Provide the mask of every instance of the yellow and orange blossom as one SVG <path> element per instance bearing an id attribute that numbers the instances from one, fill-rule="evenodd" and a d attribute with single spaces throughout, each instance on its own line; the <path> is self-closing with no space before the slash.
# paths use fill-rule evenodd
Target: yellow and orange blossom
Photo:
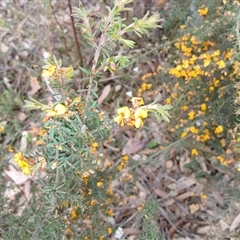
<path id="1" fill-rule="evenodd" d="M 206 8 L 199 9 L 198 12 L 200 16 L 204 16 L 207 15 L 208 11 L 208 10 L 207 6 Z"/>
<path id="2" fill-rule="evenodd" d="M 19 152 L 15 154 L 13 158 L 16 163 L 23 173 L 23 174 L 28 175 L 31 173 L 31 167 L 29 163 L 28 163 L 26 158 L 25 158 L 21 152 Z"/>
<path id="3" fill-rule="evenodd" d="M 66 105 L 65 107 L 63 104 L 59 103 L 52 109 L 54 110 L 47 110 L 47 116 L 51 117 L 52 116 L 57 116 L 65 114 L 67 111 Z"/>
<path id="4" fill-rule="evenodd" d="M 147 111 L 141 108 L 137 108 L 134 114 L 135 122 L 135 127 L 138 128 L 142 127 L 143 126 L 143 122 L 142 120 L 143 118 L 147 118 L 148 114 Z"/>
<path id="5" fill-rule="evenodd" d="M 54 73 L 56 69 L 56 66 L 54 65 L 50 65 L 46 66 L 46 67 L 42 72 L 42 76 L 45 77 L 51 77 Z"/>
<path id="6" fill-rule="evenodd" d="M 121 126 L 124 126 L 124 119 L 129 119 L 131 115 L 131 113 L 130 109 L 126 106 L 123 107 L 119 108 L 117 111 L 118 117 L 117 115 L 114 119 L 114 121 L 117 123 Z"/>
<path id="7" fill-rule="evenodd" d="M 132 99 L 130 101 L 132 102 L 133 108 L 136 108 L 144 104 L 143 98 L 139 97 L 132 97 Z"/>

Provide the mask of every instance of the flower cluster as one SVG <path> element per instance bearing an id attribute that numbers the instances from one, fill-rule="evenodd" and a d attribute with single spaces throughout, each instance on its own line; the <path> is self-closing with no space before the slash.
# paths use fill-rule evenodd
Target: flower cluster
<path id="1" fill-rule="evenodd" d="M 161 66 L 158 66 L 156 70 L 157 71 L 147 73 L 141 76 L 141 80 L 143 81 L 141 84 L 140 88 L 138 90 L 137 96 L 140 97 L 141 97 L 143 93 L 148 91 L 152 89 L 152 83 L 148 82 L 147 83 L 147 79 L 148 79 L 155 76 L 160 73 L 160 72 L 162 68 Z"/>
<path id="2" fill-rule="evenodd" d="M 180 26 L 179 33 L 181 37 L 177 39 L 174 45 L 171 49 L 166 49 L 168 55 L 165 62 L 158 66 L 155 72 L 144 74 L 142 80 L 150 79 L 152 86 L 157 79 L 167 79 L 162 83 L 163 91 L 167 96 L 166 103 L 174 106 L 174 115 L 179 117 L 172 120 L 169 130 L 176 136 L 180 138 L 186 138 L 192 156 L 196 156 L 202 153 L 201 149 L 206 145 L 215 149 L 215 154 L 216 158 L 220 163 L 226 165 L 233 161 L 232 156 L 231 158 L 229 129 L 233 128 L 236 122 L 235 112 L 233 103 L 234 97 L 232 92 L 235 91 L 233 87 L 236 83 L 236 79 L 240 76 L 240 65 L 236 57 L 236 51 L 232 46 L 231 42 L 234 35 L 224 37 L 224 48 L 222 44 L 223 39 L 211 33 L 204 38 L 199 36 L 203 25 L 202 21 L 207 21 L 209 11 L 208 7 L 203 6 L 198 10 L 198 14 L 205 17 L 200 18 L 201 24 L 192 31 L 189 30 L 189 26 Z M 225 11 L 224 8 L 215 8 L 216 13 L 226 17 L 230 12 Z M 140 97 L 144 91 L 148 91 L 147 87 L 142 85 L 138 92 Z M 218 19 L 215 24 L 220 28 Z M 221 24 L 227 24 L 227 21 Z"/>
<path id="3" fill-rule="evenodd" d="M 73 66 L 66 67 L 68 68 L 62 67 L 61 66 L 61 62 L 58 63 L 55 58 L 54 56 L 54 61 L 49 60 L 51 59 L 46 59 L 45 62 L 46 65 L 43 66 L 42 75 L 44 77 L 51 77 L 55 79 L 62 79 L 64 78 L 69 79 L 73 77 L 74 75 L 74 71 L 72 67 Z"/>
<path id="4" fill-rule="evenodd" d="M 142 127 L 144 123 L 143 119 L 147 118 L 148 114 L 148 112 L 152 112 L 155 116 L 158 122 L 159 123 L 160 123 L 162 119 L 168 122 L 170 121 L 169 118 L 171 118 L 170 113 L 169 115 L 168 110 L 172 109 L 172 105 L 163 105 L 156 103 L 160 100 L 160 95 L 158 95 L 156 99 L 151 104 L 145 105 L 143 99 L 140 97 L 133 97 L 131 100 L 132 104 L 132 108 L 128 108 L 127 106 L 122 107 L 117 110 L 118 115 L 113 120 L 121 126 L 125 126 L 123 125 L 126 124 L 130 126 L 134 126 L 138 128 Z"/>
<path id="5" fill-rule="evenodd" d="M 167 102 L 177 105 L 181 110 L 179 122 L 175 122 L 175 127 L 170 130 L 179 134 L 182 139 L 191 134 L 191 139 L 196 140 L 200 149 L 201 144 L 206 142 L 209 144 L 217 141 L 223 150 L 226 146 L 226 142 L 230 142 L 226 139 L 226 129 L 233 126 L 234 123 L 227 121 L 223 122 L 224 116 L 219 122 L 219 111 L 218 106 L 221 106 L 222 111 L 228 111 L 228 117 L 234 114 L 226 103 L 226 99 L 232 99 L 227 90 L 230 84 L 234 83 L 235 79 L 233 75 L 232 67 L 226 64 L 234 53 L 234 50 L 229 48 L 222 51 L 217 48 L 218 43 L 211 40 L 201 42 L 196 36 L 192 36 L 189 34 L 183 36 L 175 45 L 176 51 L 181 58 L 175 61 L 176 66 L 168 70 L 169 74 L 179 79 L 174 85 Z M 222 163 L 226 164 L 225 157 L 218 156 L 218 160 Z M 164 86 L 167 93 L 171 87 L 167 82 Z M 192 149 L 192 154 L 197 155 L 196 149 Z M 181 101 L 177 101 L 180 96 Z M 225 80 L 228 75 L 228 81 Z M 227 125 L 224 128 L 223 124 Z"/>
<path id="6" fill-rule="evenodd" d="M 130 126 L 134 126 L 137 128 L 139 128 L 143 126 L 143 119 L 147 118 L 148 114 L 148 112 L 147 108 L 141 107 L 140 106 L 144 104 L 144 102 L 142 98 L 138 97 L 134 97 L 131 99 L 133 108 L 130 108 L 126 106 L 122 107 L 117 110 L 117 114 L 119 114 L 113 120 L 121 126 L 125 126 L 123 125 L 126 124 Z"/>
<path id="7" fill-rule="evenodd" d="M 52 109 L 46 109 L 46 115 L 50 117 L 55 116 L 59 116 L 64 115 L 67 111 L 67 110 L 66 106 L 60 103 L 56 104 Z"/>
<path id="8" fill-rule="evenodd" d="M 28 159 L 20 152 L 19 152 L 15 154 L 13 160 L 14 158 L 14 160 L 23 173 L 23 174 L 27 175 L 31 174 L 32 170 L 31 161 L 29 161 L 33 159 Z"/>

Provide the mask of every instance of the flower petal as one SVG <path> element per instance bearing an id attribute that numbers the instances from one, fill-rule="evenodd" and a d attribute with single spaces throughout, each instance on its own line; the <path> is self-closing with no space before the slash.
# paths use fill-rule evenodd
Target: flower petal
<path id="1" fill-rule="evenodd" d="M 141 118 L 137 118 L 135 122 L 135 127 L 138 128 L 139 128 L 143 126 L 143 122 Z"/>
<path id="2" fill-rule="evenodd" d="M 130 118 L 131 114 L 131 113 L 130 109 L 126 106 L 125 106 L 123 107 L 122 107 L 117 110 L 117 114 L 120 115 L 124 116 L 122 117 L 125 118 Z"/>
<path id="3" fill-rule="evenodd" d="M 136 109 L 136 110 L 134 114 L 134 116 L 137 120 L 137 118 L 146 118 L 148 116 L 148 112 L 145 110 L 141 108 L 140 108 Z"/>
<path id="4" fill-rule="evenodd" d="M 122 126 L 124 125 L 123 117 L 120 115 L 119 115 L 114 118 L 114 122 L 118 123 L 121 127 Z"/>
<path id="5" fill-rule="evenodd" d="M 144 104 L 143 98 L 139 97 L 132 97 L 131 101 L 134 107 L 136 107 L 140 106 Z"/>
<path id="6" fill-rule="evenodd" d="M 54 111 L 56 112 L 56 115 L 62 115 L 66 113 L 67 112 L 67 108 L 62 104 L 58 104 L 54 107 Z"/>

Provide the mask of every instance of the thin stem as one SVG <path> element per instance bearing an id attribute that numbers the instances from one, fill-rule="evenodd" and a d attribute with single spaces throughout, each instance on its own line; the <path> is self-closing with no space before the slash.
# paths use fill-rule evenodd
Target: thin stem
<path id="1" fill-rule="evenodd" d="M 89 83 L 87 95 L 86 100 L 86 105 L 88 105 L 93 83 L 94 77 L 96 74 L 96 73 L 100 71 L 101 67 L 99 67 L 96 71 L 96 69 L 98 62 L 100 56 L 101 50 L 105 44 L 107 44 L 109 41 L 105 35 L 109 27 L 110 22 L 111 24 L 112 14 L 114 10 L 114 8 L 111 13 L 109 15 L 105 23 L 105 26 L 100 38 L 98 45 L 97 44 L 93 42 L 95 50 L 94 60 L 93 61 L 91 71 L 89 78 Z M 91 28 L 89 24 L 89 20 L 88 19 L 84 19 L 84 22 L 87 28 L 87 29 L 91 30 Z M 93 36 L 92 32 L 91 35 Z"/>
<path id="2" fill-rule="evenodd" d="M 68 5 L 70 13 L 72 28 L 73 28 L 74 38 L 76 43 L 77 49 L 79 56 L 80 66 L 84 67 L 83 66 L 83 59 L 82 54 L 80 48 L 81 47 L 77 37 L 77 34 L 74 22 L 74 19 L 72 15 L 72 9 L 71 0 L 68 0 Z M 83 72 L 79 73 L 82 74 L 82 73 Z"/>
<path id="3" fill-rule="evenodd" d="M 86 100 L 86 104 L 88 105 L 89 100 L 91 93 L 92 86 L 93 84 L 93 80 L 96 73 L 96 67 L 100 56 L 101 50 L 104 44 L 105 40 L 105 38 L 103 34 L 102 34 L 98 45 L 95 51 L 95 54 L 94 59 L 92 65 L 91 72 L 89 78 L 89 84 Z"/>
<path id="4" fill-rule="evenodd" d="M 26 195 L 25 193 L 21 188 L 13 179 L 5 170 L 4 172 L 6 175 L 10 180 L 11 181 L 15 184 L 18 189 L 20 190 L 21 194 L 23 194 L 23 195 L 29 204 L 30 200 Z"/>

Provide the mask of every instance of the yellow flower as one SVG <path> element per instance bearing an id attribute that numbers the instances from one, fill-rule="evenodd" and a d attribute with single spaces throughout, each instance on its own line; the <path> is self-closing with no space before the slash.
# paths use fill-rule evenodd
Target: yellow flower
<path id="1" fill-rule="evenodd" d="M 206 103 L 204 103 L 200 105 L 201 109 L 201 110 L 205 112 L 207 110 L 207 106 Z"/>
<path id="2" fill-rule="evenodd" d="M 232 49 L 225 52 L 224 51 L 224 55 L 223 53 L 224 58 L 229 59 L 231 57 L 233 50 Z"/>
<path id="3" fill-rule="evenodd" d="M 24 167 L 22 168 L 21 169 L 23 174 L 28 175 L 32 172 L 31 171 L 30 167 Z"/>
<path id="4" fill-rule="evenodd" d="M 214 51 L 211 55 L 211 57 L 215 57 L 220 55 L 220 50 L 218 50 Z"/>
<path id="5" fill-rule="evenodd" d="M 122 115 L 123 118 L 130 118 L 131 114 L 130 110 L 127 106 L 123 106 L 125 107 L 122 107 L 117 110 L 117 114 L 120 115 Z"/>
<path id="6" fill-rule="evenodd" d="M 202 192 L 200 195 L 202 199 L 207 199 L 207 195 Z"/>
<path id="7" fill-rule="evenodd" d="M 182 60 L 182 67 L 184 68 L 188 68 L 189 66 L 189 61 L 187 60 Z"/>
<path id="8" fill-rule="evenodd" d="M 22 156 L 23 156 L 21 152 L 19 152 L 15 154 L 13 158 L 15 162 L 21 161 Z"/>
<path id="9" fill-rule="evenodd" d="M 103 185 L 103 182 L 99 181 L 98 183 L 97 181 L 97 186 L 100 187 L 104 186 Z"/>
<path id="10" fill-rule="evenodd" d="M 96 150 L 98 146 L 98 144 L 99 143 L 95 142 L 91 145 L 91 153 L 94 153 Z"/>
<path id="11" fill-rule="evenodd" d="M 214 90 L 214 86 L 210 86 L 209 89 L 210 92 L 213 92 Z"/>
<path id="12" fill-rule="evenodd" d="M 96 148 L 97 146 L 98 148 L 98 143 L 96 142 L 95 141 L 92 145 L 92 147 Z"/>
<path id="13" fill-rule="evenodd" d="M 189 35 L 184 35 L 181 40 L 183 41 L 187 41 L 189 39 Z"/>
<path id="14" fill-rule="evenodd" d="M 222 60 L 221 60 L 217 62 L 219 69 L 221 69 L 225 67 L 226 65 L 224 61 Z"/>
<path id="15" fill-rule="evenodd" d="M 189 108 L 187 107 L 189 106 L 185 105 L 180 108 L 184 111 L 185 111 Z"/>
<path id="16" fill-rule="evenodd" d="M 74 98 L 73 102 L 78 104 L 79 103 L 81 102 L 81 98 L 79 97 L 75 97 L 77 98 Z"/>
<path id="17" fill-rule="evenodd" d="M 71 218 L 72 220 L 76 219 L 78 215 L 77 214 L 76 210 L 74 209 L 72 209 L 71 212 Z"/>
<path id="18" fill-rule="evenodd" d="M 143 98 L 139 97 L 131 97 L 133 98 L 129 101 L 131 101 L 134 108 L 138 107 L 144 104 Z"/>
<path id="19" fill-rule="evenodd" d="M 109 216 L 114 216 L 114 214 L 113 210 L 109 209 L 108 208 L 107 213 Z"/>
<path id="20" fill-rule="evenodd" d="M 136 109 L 136 110 L 134 114 L 134 116 L 137 120 L 137 118 L 147 118 L 148 114 L 149 113 L 145 110 L 141 108 L 140 108 Z"/>
<path id="21" fill-rule="evenodd" d="M 26 161 L 26 159 L 21 152 L 19 152 L 15 154 L 13 158 L 15 162 L 17 162 L 18 167 L 20 168 L 23 173 L 23 174 L 28 175 L 31 173 L 31 168 L 30 164 Z"/>
<path id="22" fill-rule="evenodd" d="M 223 163 L 224 159 L 222 156 L 218 156 L 217 159 L 221 162 L 219 163 Z"/>
<path id="23" fill-rule="evenodd" d="M 180 48 L 180 43 L 178 42 L 173 45 L 177 48 Z"/>
<path id="24" fill-rule="evenodd" d="M 214 78 L 213 79 L 213 83 L 216 88 L 219 84 L 220 82 L 218 79 Z"/>
<path id="25" fill-rule="evenodd" d="M 57 104 L 54 108 L 55 113 L 56 111 L 56 115 L 62 115 L 66 113 L 67 109 L 63 104 Z"/>
<path id="26" fill-rule="evenodd" d="M 137 108 L 134 114 L 135 122 L 135 127 L 138 128 L 142 127 L 143 125 L 143 123 L 142 119 L 147 117 L 148 116 L 148 112 L 145 110 L 141 108 Z"/>
<path id="27" fill-rule="evenodd" d="M 195 116 L 195 113 L 192 109 L 188 114 L 188 118 L 189 120 L 193 120 Z"/>
<path id="28" fill-rule="evenodd" d="M 192 149 L 191 154 L 197 156 L 198 155 L 198 151 L 196 149 Z"/>
<path id="29" fill-rule="evenodd" d="M 199 130 L 193 126 L 192 125 L 189 129 L 190 132 L 196 134 L 200 131 Z"/>
<path id="30" fill-rule="evenodd" d="M 131 113 L 130 109 L 126 106 L 122 107 L 117 110 L 118 117 L 117 115 L 114 119 L 114 122 L 118 123 L 121 126 L 125 125 L 124 124 L 124 119 L 126 119 L 130 118 L 131 114 Z"/>
<path id="31" fill-rule="evenodd" d="M 194 55 L 192 55 L 189 61 L 189 62 L 191 65 L 194 64 L 197 59 L 198 58 Z"/>
<path id="32" fill-rule="evenodd" d="M 45 77 L 49 77 L 53 75 L 56 69 L 56 66 L 54 65 L 47 65 L 43 67 L 45 67 L 45 68 L 42 72 L 42 76 Z"/>
<path id="33" fill-rule="evenodd" d="M 219 134 L 223 132 L 224 128 L 223 130 L 223 126 L 219 125 L 216 129 L 215 127 L 215 132 L 214 130 L 215 134 Z"/>
<path id="34" fill-rule="evenodd" d="M 145 82 L 141 84 L 141 90 L 144 91 L 151 89 L 152 85 L 151 83 L 145 83 Z"/>
<path id="35" fill-rule="evenodd" d="M 192 44 L 199 44 L 199 42 L 196 38 L 195 36 L 192 36 L 190 40 Z"/>
<path id="36" fill-rule="evenodd" d="M 122 158 L 123 161 L 128 161 L 129 160 L 129 156 L 128 155 L 124 155 Z"/>
<path id="37" fill-rule="evenodd" d="M 65 67 L 60 68 L 58 73 L 61 74 L 62 77 L 65 77 L 69 79 L 73 77 L 74 75 L 74 71 L 72 66 L 68 66 L 70 67 L 64 68 Z"/>
<path id="38" fill-rule="evenodd" d="M 205 16 L 208 12 L 208 8 L 206 7 L 207 8 L 199 9 L 198 12 L 200 16 Z"/>
<path id="39" fill-rule="evenodd" d="M 169 97 L 170 98 L 166 98 L 166 104 L 170 105 L 171 103 L 171 98 Z"/>
<path id="40" fill-rule="evenodd" d="M 183 138 L 187 136 L 187 132 L 185 130 L 183 133 L 182 131 L 181 138 Z"/>
<path id="41" fill-rule="evenodd" d="M 211 59 L 204 59 L 203 61 L 204 63 L 204 67 L 206 67 L 210 65 L 211 61 Z"/>
<path id="42" fill-rule="evenodd" d="M 143 126 L 143 122 L 141 118 L 137 118 L 135 121 L 135 127 L 138 128 L 142 127 Z"/>
<path id="43" fill-rule="evenodd" d="M 67 108 L 62 104 L 58 103 L 53 109 L 54 110 L 46 110 L 47 114 L 47 116 L 51 117 L 52 116 L 57 116 L 65 114 L 67 112 Z"/>
<path id="44" fill-rule="evenodd" d="M 222 164 L 225 165 L 227 165 L 233 162 L 233 159 L 225 159 Z"/>
<path id="45" fill-rule="evenodd" d="M 30 167 L 29 163 L 25 162 L 27 161 L 21 160 L 19 162 L 18 160 L 18 165 L 21 169 L 24 168 L 30 168 Z"/>

